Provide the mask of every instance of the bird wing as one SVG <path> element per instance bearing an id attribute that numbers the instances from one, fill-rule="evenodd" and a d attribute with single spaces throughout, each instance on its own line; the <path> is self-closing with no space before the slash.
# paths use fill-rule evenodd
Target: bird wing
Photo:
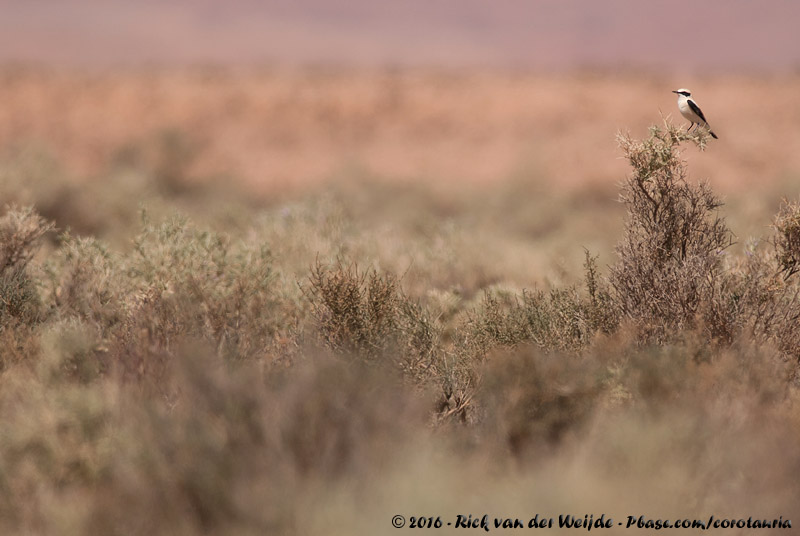
<path id="1" fill-rule="evenodd" d="M 692 111 L 706 123 L 707 123 L 707 121 L 703 113 L 700 108 L 696 105 L 694 101 L 690 99 L 687 99 L 687 102 Z"/>

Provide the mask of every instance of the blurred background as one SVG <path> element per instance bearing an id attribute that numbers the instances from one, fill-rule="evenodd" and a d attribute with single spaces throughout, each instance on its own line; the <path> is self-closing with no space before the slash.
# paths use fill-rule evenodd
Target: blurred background
<path id="1" fill-rule="evenodd" d="M 134 181 L 173 195 L 198 187 L 240 189 L 248 199 L 267 203 L 351 183 L 422 189 L 437 198 L 436 210 L 447 215 L 475 210 L 455 194 L 480 199 L 488 189 L 502 193 L 488 219 L 525 211 L 543 213 L 511 224 L 524 239 L 564 243 L 565 232 L 577 232 L 583 244 L 608 252 L 620 224 L 615 187 L 628 170 L 614 139 L 619 131 L 641 137 L 664 117 L 681 123 L 672 89 L 690 87 L 720 137 L 706 152 L 686 151 L 693 179 L 708 179 L 732 208 L 733 228 L 742 237 L 762 235 L 782 197 L 796 194 L 800 165 L 800 42 L 796 30 L 800 4 L 789 0 L 746 1 L 510 0 L 457 0 L 381 2 L 362 0 L 239 1 L 3 1 L 0 22 L 0 151 L 22 185 L 4 196 L 4 202 L 38 199 L 41 195 L 19 193 L 41 175 L 42 157 L 51 168 L 42 184 L 50 192 L 54 181 L 81 185 L 80 196 L 102 188 L 88 206 L 119 206 L 146 197 Z M 59 209 L 59 223 L 79 231 L 106 232 L 110 223 L 76 221 L 69 207 Z M 566 231 L 552 215 L 555 205 L 587 214 L 586 223 Z M 366 201 L 383 212 L 394 194 Z"/>
<path id="2" fill-rule="evenodd" d="M 661 68 L 673 71 L 723 71 L 735 68 L 778 71 L 798 68 L 800 57 L 796 28 L 800 7 L 792 0 L 770 0 L 756 4 L 745 0 L 714 0 L 696 3 L 688 0 L 657 0 L 644 3 L 631 0 L 500 0 L 496 2 L 461 0 L 378 2 L 366 0 L 233 1 L 179 0 L 137 2 L 88 0 L 14 2 L 5 0 L 0 25 L 0 58 L 9 61 L 37 61 L 84 65 L 111 65 L 148 63 L 207 62 L 246 64 L 257 62 L 381 65 L 492 66 L 536 68 L 617 67 Z"/>

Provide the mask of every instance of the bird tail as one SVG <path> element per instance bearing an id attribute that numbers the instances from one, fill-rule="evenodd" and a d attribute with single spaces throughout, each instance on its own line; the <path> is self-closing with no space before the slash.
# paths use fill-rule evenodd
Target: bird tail
<path id="1" fill-rule="evenodd" d="M 710 135 L 715 139 L 718 139 L 718 137 L 713 131 L 708 123 L 705 124 L 705 125 L 708 130 Z"/>

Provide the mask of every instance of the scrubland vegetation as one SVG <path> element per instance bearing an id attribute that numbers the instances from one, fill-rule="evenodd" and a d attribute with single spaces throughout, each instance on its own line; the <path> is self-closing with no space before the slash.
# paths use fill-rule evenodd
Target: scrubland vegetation
<path id="1" fill-rule="evenodd" d="M 392 515 L 445 516 L 486 513 L 500 517 L 594 513 L 608 516 L 790 518 L 798 513 L 800 414 L 797 409 L 800 350 L 800 206 L 787 199 L 762 238 L 741 245 L 726 221 L 726 207 L 710 186 L 692 175 L 680 150 L 706 147 L 706 133 L 689 134 L 667 122 L 640 140 L 622 134 L 618 142 L 632 169 L 619 185 L 619 200 L 593 189 L 558 200 L 539 185 L 518 183 L 499 191 L 434 193 L 419 185 L 349 183 L 323 193 L 266 200 L 229 186 L 185 182 L 187 152 L 179 139 L 161 138 L 154 154 L 122 157 L 92 189 L 59 180 L 59 163 L 34 150 L 0 161 L 5 208 L 0 227 L 0 531 L 35 534 L 390 534 Z M 530 251 L 550 225 L 558 224 L 558 248 L 585 260 L 545 279 L 529 273 L 544 265 Z M 593 222 L 616 233 L 613 251 L 585 250 L 581 231 Z"/>

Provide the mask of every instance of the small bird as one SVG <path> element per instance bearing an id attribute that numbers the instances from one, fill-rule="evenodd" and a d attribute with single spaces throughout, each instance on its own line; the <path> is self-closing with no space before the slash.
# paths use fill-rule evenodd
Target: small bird
<path id="1" fill-rule="evenodd" d="M 691 92 L 687 89 L 683 88 L 672 92 L 678 94 L 678 106 L 681 113 L 684 117 L 692 123 L 687 131 L 694 126 L 702 124 L 706 127 L 713 138 L 718 140 L 718 137 L 711 129 L 703 113 L 692 97 Z"/>

